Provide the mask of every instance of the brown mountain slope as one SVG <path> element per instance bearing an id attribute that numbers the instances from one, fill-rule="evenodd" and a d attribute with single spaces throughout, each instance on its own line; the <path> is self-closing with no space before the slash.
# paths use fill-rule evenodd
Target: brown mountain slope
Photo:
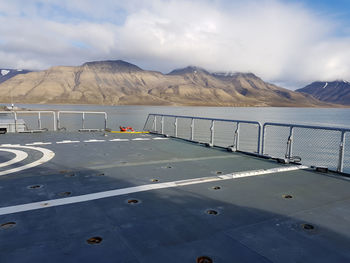
<path id="1" fill-rule="evenodd" d="M 53 67 L 47 70 L 18 75 L 0 84 L 0 102 L 10 102 L 12 97 L 13 102 L 20 103 L 65 103 L 123 105 L 200 105 L 223 106 L 326 106 L 326 103 L 322 103 L 311 96 L 280 88 L 274 85 L 266 83 L 251 73 L 247 74 L 239 73 L 227 76 L 220 74 L 212 74 L 200 68 L 192 67 L 174 71 L 167 75 L 157 72 L 144 70 L 132 64 L 122 61 L 104 61 L 100 62 L 89 62 L 77 67 Z"/>

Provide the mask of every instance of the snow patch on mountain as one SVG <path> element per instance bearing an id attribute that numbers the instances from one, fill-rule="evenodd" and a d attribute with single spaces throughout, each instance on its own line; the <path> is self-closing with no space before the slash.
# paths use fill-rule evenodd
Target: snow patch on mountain
<path id="1" fill-rule="evenodd" d="M 7 75 L 10 71 L 11 70 L 7 70 L 3 69 L 2 71 L 1 69 L 1 75 L 3 76 Z"/>

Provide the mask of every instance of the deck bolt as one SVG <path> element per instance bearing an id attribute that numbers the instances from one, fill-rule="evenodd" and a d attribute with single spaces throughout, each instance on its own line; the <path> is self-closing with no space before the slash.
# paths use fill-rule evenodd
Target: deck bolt
<path id="1" fill-rule="evenodd" d="M 313 230 L 315 227 L 313 225 L 309 224 L 303 224 L 301 225 L 304 230 Z"/>
<path id="2" fill-rule="evenodd" d="M 89 244 L 98 244 L 102 242 L 102 238 L 100 237 L 92 237 L 88 239 L 85 241 Z"/>
<path id="3" fill-rule="evenodd" d="M 32 185 L 27 187 L 29 189 L 38 189 L 43 187 L 43 185 Z"/>
<path id="4" fill-rule="evenodd" d="M 2 229 L 8 229 L 13 227 L 17 224 L 14 222 L 7 222 L 0 225 L 1 230 Z"/>
<path id="5" fill-rule="evenodd" d="M 137 204 L 139 201 L 136 199 L 130 199 L 126 202 L 129 204 Z"/>
<path id="6" fill-rule="evenodd" d="M 210 257 L 206 256 L 201 256 L 197 258 L 196 263 L 212 263 L 213 261 Z"/>
<path id="7" fill-rule="evenodd" d="M 219 213 L 217 211 L 213 210 L 207 210 L 207 212 L 206 210 L 207 214 L 212 215 L 216 215 Z"/>

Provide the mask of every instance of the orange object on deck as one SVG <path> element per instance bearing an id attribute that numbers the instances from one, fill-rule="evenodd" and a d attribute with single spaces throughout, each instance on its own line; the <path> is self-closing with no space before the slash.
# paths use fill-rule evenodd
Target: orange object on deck
<path id="1" fill-rule="evenodd" d="M 128 126 L 129 127 L 124 127 L 120 126 L 120 130 L 121 132 L 125 132 L 129 131 L 134 132 L 134 129 L 132 127 Z"/>

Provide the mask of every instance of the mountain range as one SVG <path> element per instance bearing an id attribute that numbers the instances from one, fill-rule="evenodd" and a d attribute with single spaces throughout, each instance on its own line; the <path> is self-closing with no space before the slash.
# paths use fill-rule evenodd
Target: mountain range
<path id="1" fill-rule="evenodd" d="M 25 74 L 31 71 L 28 70 L 14 69 L 13 69 L 0 69 L 0 83 L 1 83 L 19 74 Z"/>
<path id="2" fill-rule="evenodd" d="M 322 102 L 307 94 L 291 91 L 266 82 L 251 73 L 212 73 L 202 68 L 190 66 L 185 68 L 174 70 L 168 74 L 152 71 L 144 70 L 137 66 L 121 60 L 87 62 L 80 66 L 57 66 L 46 70 L 17 75 L 5 81 L 0 84 L 0 102 L 32 103 L 100 104 L 109 105 L 192 105 L 215 106 L 301 106 L 305 107 L 316 106 L 329 106 L 329 104 Z"/>
<path id="3" fill-rule="evenodd" d="M 312 83 L 302 88 L 295 91 L 300 92 L 307 94 L 309 94 L 318 99 L 326 102 L 339 104 L 346 105 L 350 105 L 350 83 L 347 81 L 340 81 L 324 82 L 318 81 Z"/>

